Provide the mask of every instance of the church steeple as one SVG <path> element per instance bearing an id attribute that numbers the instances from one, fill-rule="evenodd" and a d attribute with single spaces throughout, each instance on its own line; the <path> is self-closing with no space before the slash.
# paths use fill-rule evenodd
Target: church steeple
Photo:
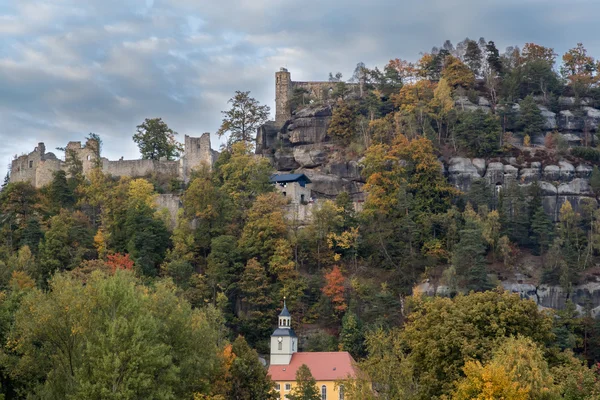
<path id="1" fill-rule="evenodd" d="M 291 327 L 291 316 L 287 308 L 286 303 L 286 299 L 284 296 L 284 306 L 280 314 L 279 315 L 279 320 L 278 327 L 281 329 L 290 329 Z"/>
<path id="2" fill-rule="evenodd" d="M 297 337 L 294 331 L 291 327 L 291 316 L 286 304 L 286 300 L 284 296 L 284 305 L 282 310 L 278 317 L 278 326 L 271 336 L 271 356 L 270 363 L 273 365 L 287 365 L 290 363 L 293 353 L 297 352 Z"/>

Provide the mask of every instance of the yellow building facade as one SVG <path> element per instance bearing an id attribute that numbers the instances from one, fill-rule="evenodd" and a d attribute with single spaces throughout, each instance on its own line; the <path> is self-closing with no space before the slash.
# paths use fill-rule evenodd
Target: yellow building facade
<path id="1" fill-rule="evenodd" d="M 297 352 L 298 339 L 291 325 L 291 316 L 284 302 L 284 307 L 278 318 L 278 327 L 271 336 L 271 352 L 269 374 L 275 385 L 281 400 L 285 400 L 296 385 L 296 373 L 302 365 L 306 365 L 310 370 L 312 375 L 316 382 L 322 400 L 344 400 L 344 385 L 336 386 L 336 382 L 355 377 L 356 373 L 352 356 L 347 352 Z"/>

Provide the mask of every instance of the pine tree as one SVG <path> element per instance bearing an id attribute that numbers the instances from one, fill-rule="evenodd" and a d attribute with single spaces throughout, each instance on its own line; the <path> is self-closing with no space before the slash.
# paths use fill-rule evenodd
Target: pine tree
<path id="1" fill-rule="evenodd" d="M 241 400 L 254 400 L 258 399 L 265 400 L 277 400 L 279 397 L 274 389 L 274 383 L 267 374 L 267 371 L 260 362 L 256 351 L 251 348 L 243 337 L 239 336 L 234 342 L 232 347 L 232 351 L 235 356 L 230 368 L 231 380 L 231 385 L 227 398 Z"/>
<path id="2" fill-rule="evenodd" d="M 520 104 L 520 110 L 517 125 L 523 136 L 528 135 L 531 137 L 541 134 L 544 130 L 545 126 L 545 121 L 532 95 L 528 95 Z"/>
<path id="3" fill-rule="evenodd" d="M 318 389 L 316 382 L 310 371 L 309 367 L 305 364 L 301 365 L 296 372 L 296 385 L 293 389 L 291 393 L 286 396 L 290 400 L 321 400 L 321 396 Z"/>
<path id="4" fill-rule="evenodd" d="M 466 220 L 464 229 L 460 231 L 460 240 L 456 245 L 453 258 L 453 264 L 459 274 L 466 278 L 467 288 L 470 290 L 480 291 L 490 289 L 490 285 L 487 278 L 487 274 L 484 255 L 486 248 L 481 228 L 475 221 Z"/>
<path id="5" fill-rule="evenodd" d="M 266 343 L 260 341 L 266 340 L 271 332 L 272 326 L 273 301 L 270 295 L 270 283 L 264 267 L 255 259 L 251 259 L 247 263 L 238 286 L 241 292 L 241 310 L 239 314 L 240 324 L 240 330 L 250 342 L 254 346 L 263 346 L 261 350 L 267 350 Z"/>
<path id="6" fill-rule="evenodd" d="M 365 356 L 365 340 L 362 322 L 358 318 L 353 312 L 347 312 L 342 319 L 342 326 L 339 338 L 340 344 L 340 350 L 347 351 L 356 359 L 359 359 Z"/>
<path id="7" fill-rule="evenodd" d="M 552 242 L 553 230 L 553 224 L 541 204 L 535 211 L 531 219 L 531 238 L 532 242 L 536 248 L 536 251 L 541 255 L 545 254 Z"/>
<path id="8" fill-rule="evenodd" d="M 590 180 L 590 186 L 597 197 L 600 193 L 600 170 L 598 166 L 594 166 L 592 172 Z"/>
<path id="9" fill-rule="evenodd" d="M 340 100 L 334 108 L 333 111 L 327 134 L 345 144 L 350 143 L 356 134 L 356 110 L 347 102 Z"/>

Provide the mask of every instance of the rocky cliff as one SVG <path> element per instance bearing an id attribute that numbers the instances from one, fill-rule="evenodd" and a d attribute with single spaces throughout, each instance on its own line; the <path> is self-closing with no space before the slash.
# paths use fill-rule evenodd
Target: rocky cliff
<path id="1" fill-rule="evenodd" d="M 345 149 L 331 142 L 327 134 L 327 130 L 331 117 L 331 108 L 326 106 L 311 108 L 305 108 L 295 113 L 281 128 L 274 123 L 267 123 L 259 129 L 257 137 L 257 153 L 270 158 L 275 168 L 281 172 L 294 170 L 298 173 L 304 173 L 311 179 L 313 194 L 317 197 L 332 198 L 343 192 L 349 193 L 357 201 L 362 200 L 364 195 L 362 191 L 364 180 L 361 176 L 358 159 L 354 159 Z"/>

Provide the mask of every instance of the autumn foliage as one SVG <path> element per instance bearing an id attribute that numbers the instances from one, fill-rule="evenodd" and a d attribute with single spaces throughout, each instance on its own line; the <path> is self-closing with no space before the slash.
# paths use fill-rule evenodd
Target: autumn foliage
<path id="1" fill-rule="evenodd" d="M 334 306 L 334 310 L 338 313 L 344 312 L 347 308 L 347 306 L 344 294 L 345 295 L 344 278 L 339 267 L 336 264 L 331 271 L 325 274 L 326 285 L 322 288 L 322 292 L 328 297 Z"/>
<path id="2" fill-rule="evenodd" d="M 132 270 L 134 266 L 134 261 L 130 258 L 129 254 L 114 253 L 107 256 L 107 264 L 110 268 L 113 274 L 117 270 Z"/>

